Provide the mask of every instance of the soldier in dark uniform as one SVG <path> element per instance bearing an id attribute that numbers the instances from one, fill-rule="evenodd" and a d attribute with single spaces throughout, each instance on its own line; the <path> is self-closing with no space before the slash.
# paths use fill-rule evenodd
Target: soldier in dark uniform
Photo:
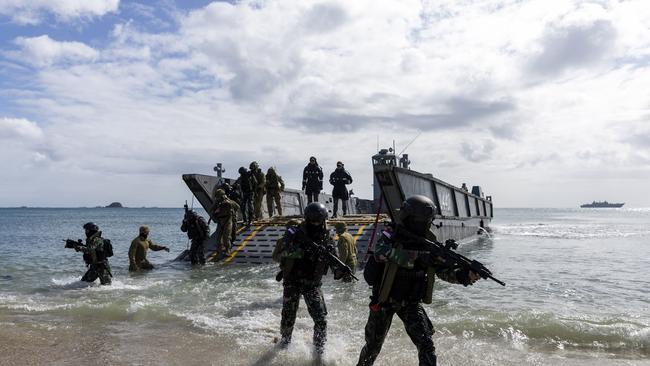
<path id="1" fill-rule="evenodd" d="M 384 231 L 376 246 L 373 259 L 367 263 L 364 275 L 373 288 L 368 321 L 365 328 L 365 337 L 366 343 L 361 352 L 357 365 L 372 365 L 378 356 L 395 314 L 402 320 L 408 334 L 418 351 L 419 365 L 436 365 L 436 357 L 432 337 L 435 331 L 421 303 L 431 303 L 435 275 L 448 282 L 470 285 L 480 279 L 479 275 L 471 271 L 451 267 L 447 264 L 443 265 L 440 258 L 433 257 L 419 241 L 408 239 L 417 236 L 428 238 L 435 238 L 429 229 L 434 217 L 435 205 L 429 198 L 415 195 L 403 202 L 399 213 L 401 222 L 394 231 Z"/>
<path id="2" fill-rule="evenodd" d="M 243 167 L 240 167 L 238 171 L 240 176 L 233 185 L 241 191 L 242 196 L 240 205 L 241 209 L 243 222 L 249 225 L 254 218 L 253 203 L 255 188 L 257 186 L 257 182 L 254 176 Z"/>
<path id="3" fill-rule="evenodd" d="M 112 246 L 108 240 L 102 238 L 98 226 L 91 221 L 83 225 L 86 236 L 86 242 L 85 246 L 81 245 L 74 245 L 74 250 L 83 252 L 83 257 L 88 269 L 80 281 L 93 282 L 99 277 L 101 285 L 110 285 L 112 276 L 108 258 L 113 255 L 112 250 Z"/>
<path id="4" fill-rule="evenodd" d="M 193 265 L 200 264 L 205 264 L 205 244 L 209 236 L 209 227 L 203 218 L 191 210 L 186 210 L 186 212 L 181 227 L 181 231 L 186 232 L 188 237 L 191 241 L 190 252 L 190 260 Z"/>
<path id="5" fill-rule="evenodd" d="M 269 217 L 273 217 L 274 213 L 274 202 L 279 216 L 282 216 L 281 193 L 285 188 L 284 182 L 281 176 L 277 174 L 277 173 L 273 167 L 269 167 L 267 171 L 266 176 L 266 188 L 267 208 L 269 213 Z"/>
<path id="6" fill-rule="evenodd" d="M 337 164 L 337 168 L 331 174 L 329 180 L 330 184 L 333 185 L 333 189 L 332 194 L 334 202 L 333 211 L 333 217 L 337 217 L 338 209 L 338 201 L 341 200 L 342 202 L 342 207 L 343 215 L 347 215 L 347 212 L 349 196 L 348 191 L 346 185 L 351 184 L 352 182 L 352 178 L 348 171 L 344 169 L 344 165 L 340 160 Z"/>
<path id="7" fill-rule="evenodd" d="M 308 203 L 318 202 L 318 196 L 323 187 L 323 175 L 322 168 L 318 164 L 316 158 L 311 156 L 308 164 L 303 171 L 302 190 L 304 190 L 306 195 L 307 195 Z"/>
<path id="8" fill-rule="evenodd" d="M 281 345 L 286 346 L 290 343 L 301 294 L 306 304 L 308 311 L 314 322 L 313 344 L 316 354 L 322 354 L 326 340 L 326 319 L 327 311 L 321 288 L 321 278 L 327 271 L 328 266 L 324 259 L 306 243 L 310 241 L 324 247 L 328 252 L 335 253 L 335 248 L 326 228 L 327 210 L 322 203 L 311 203 L 304 209 L 304 221 L 300 225 L 288 227 L 284 237 L 283 244 L 280 254 L 280 259 L 283 276 L 283 301 L 281 325 Z"/>

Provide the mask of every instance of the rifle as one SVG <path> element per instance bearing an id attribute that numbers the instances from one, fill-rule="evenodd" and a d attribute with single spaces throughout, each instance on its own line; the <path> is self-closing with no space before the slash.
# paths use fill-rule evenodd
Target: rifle
<path id="1" fill-rule="evenodd" d="M 77 247 L 80 246 L 84 247 L 87 246 L 83 243 L 82 239 L 79 239 L 76 241 L 69 239 L 65 239 L 63 240 L 65 243 L 65 248 L 70 248 L 74 249 L 78 251 Z"/>
<path id="2" fill-rule="evenodd" d="M 87 247 L 83 242 L 81 238 L 76 241 L 69 239 L 64 239 L 65 243 L 65 248 L 68 248 L 75 249 L 77 252 L 81 250 L 80 247 L 86 248 Z M 83 255 L 83 259 L 87 266 L 88 265 L 92 264 L 92 258 L 90 254 L 84 252 Z"/>
<path id="3" fill-rule="evenodd" d="M 426 244 L 430 250 L 426 251 L 433 257 L 439 257 L 443 259 L 445 263 L 456 268 L 462 268 L 474 272 L 484 279 L 490 279 L 505 287 L 506 283 L 492 276 L 492 272 L 481 263 L 475 260 L 470 259 L 454 251 L 458 246 L 454 239 L 448 239 L 444 244 L 437 241 L 432 241 L 414 234 L 410 232 L 402 227 L 397 228 L 398 233 L 405 236 L 409 239 Z"/>
<path id="4" fill-rule="evenodd" d="M 321 245 L 319 245 L 305 237 L 304 241 L 308 246 L 307 250 L 311 250 L 321 257 L 324 257 L 328 265 L 335 268 L 335 270 L 341 270 L 355 280 L 358 281 L 358 278 L 354 276 L 354 272 L 334 254 L 327 250 L 327 248 Z"/>

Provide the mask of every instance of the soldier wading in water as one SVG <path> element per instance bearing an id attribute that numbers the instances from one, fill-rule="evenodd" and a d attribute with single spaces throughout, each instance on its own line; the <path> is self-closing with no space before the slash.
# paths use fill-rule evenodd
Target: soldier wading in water
<path id="1" fill-rule="evenodd" d="M 327 311 L 321 288 L 321 280 L 329 266 L 324 258 L 323 251 L 336 254 L 333 242 L 328 233 L 326 226 L 327 210 L 323 204 L 315 202 L 307 205 L 304 211 L 304 222 L 297 226 L 289 226 L 285 233 L 280 254 L 281 267 L 282 271 L 277 279 L 283 278 L 283 305 L 281 315 L 281 334 L 280 345 L 285 347 L 290 343 L 297 313 L 300 296 L 304 298 L 308 311 L 314 322 L 313 342 L 315 353 L 320 356 L 323 352 L 326 339 L 326 319 Z M 310 245 L 310 242 L 317 245 Z"/>
<path id="2" fill-rule="evenodd" d="M 365 329 L 365 337 L 366 343 L 361 352 L 357 365 L 372 365 L 378 356 L 395 314 L 403 321 L 407 333 L 418 350 L 419 365 L 436 365 L 436 357 L 432 337 L 435 330 L 422 305 L 431 303 L 435 276 L 452 283 L 471 285 L 481 277 L 472 271 L 455 268 L 447 263 L 443 263 L 441 258 L 435 257 L 428 252 L 426 245 L 415 239 L 420 238 L 432 239 L 436 237 L 430 231 L 436 208 L 434 203 L 427 197 L 416 195 L 404 201 L 399 212 L 400 222 L 393 231 L 385 230 L 376 245 L 374 256 L 368 262 L 364 271 L 364 276 L 373 289 L 368 320 Z"/>
<path id="3" fill-rule="evenodd" d="M 82 277 L 80 281 L 93 282 L 99 277 L 101 285 L 110 285 L 112 276 L 108 260 L 113 254 L 112 245 L 110 241 L 101 237 L 102 233 L 97 225 L 91 222 L 89 222 L 83 225 L 86 236 L 86 241 L 85 245 L 77 244 L 72 245 L 76 252 L 82 251 L 84 260 L 88 268 L 87 272 Z"/>

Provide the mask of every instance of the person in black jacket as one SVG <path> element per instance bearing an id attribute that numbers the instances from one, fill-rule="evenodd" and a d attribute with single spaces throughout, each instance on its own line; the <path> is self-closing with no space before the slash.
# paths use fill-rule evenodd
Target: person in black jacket
<path id="1" fill-rule="evenodd" d="M 333 217 L 337 217 L 338 209 L 338 203 L 340 199 L 342 202 L 342 207 L 343 215 L 347 215 L 347 212 L 349 196 L 348 191 L 346 185 L 351 184 L 352 182 L 352 178 L 348 171 L 344 169 L 344 164 L 340 161 L 337 162 L 337 167 L 334 172 L 331 173 L 329 180 L 330 184 L 333 185 L 333 189 L 332 194 L 334 202 L 333 213 Z"/>
<path id="2" fill-rule="evenodd" d="M 240 167 L 238 171 L 240 176 L 233 185 L 240 189 L 242 198 L 240 206 L 242 213 L 242 217 L 243 221 L 246 225 L 250 225 L 252 220 L 254 219 L 253 203 L 255 186 L 257 186 L 257 182 L 255 176 L 244 167 Z"/>
<path id="3" fill-rule="evenodd" d="M 318 202 L 318 196 L 323 187 L 323 175 L 322 168 L 318 164 L 316 158 L 312 156 L 310 157 L 308 165 L 304 168 L 303 173 L 303 179 L 302 188 L 307 196 L 308 203 Z"/>

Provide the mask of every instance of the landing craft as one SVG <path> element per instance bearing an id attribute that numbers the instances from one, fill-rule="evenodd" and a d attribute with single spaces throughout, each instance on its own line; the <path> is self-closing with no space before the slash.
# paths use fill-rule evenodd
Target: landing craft
<path id="1" fill-rule="evenodd" d="M 459 188 L 434 177 L 430 174 L 423 174 L 410 169 L 410 162 L 407 154 L 403 154 L 398 160 L 392 149 L 381 149 L 372 159 L 374 178 L 374 200 L 369 200 L 350 196 L 348 215 L 327 220 L 328 226 L 332 233 L 335 222 L 345 222 L 349 232 L 355 237 L 357 245 L 357 256 L 361 269 L 367 257 L 368 248 L 372 248 L 385 221 L 394 218 L 403 200 L 409 196 L 417 194 L 426 196 L 433 200 L 438 208 L 431 230 L 441 242 L 451 239 L 458 241 L 467 241 L 489 231 L 489 224 L 493 216 L 492 200 L 490 196 L 484 197 L 480 186 L 473 186 L 471 192 L 464 188 Z M 230 254 L 224 257 L 220 256 L 217 249 L 215 232 L 209 239 L 206 251 L 207 261 L 221 261 L 225 264 L 236 263 L 262 264 L 272 262 L 272 254 L 276 241 L 284 233 L 286 222 L 292 218 L 301 218 L 304 208 L 307 204 L 307 198 L 303 191 L 288 188 L 280 195 L 285 216 L 276 216 L 254 221 L 250 227 L 240 226 Z M 232 184 L 237 180 L 223 177 L 222 164 L 215 166 L 216 176 L 197 174 L 184 174 L 182 178 L 201 206 L 207 211 L 213 204 L 213 192 L 224 183 Z M 330 194 L 320 193 L 318 200 L 326 206 L 331 217 L 333 206 L 333 198 Z M 184 252 L 177 260 L 188 260 Z"/>

